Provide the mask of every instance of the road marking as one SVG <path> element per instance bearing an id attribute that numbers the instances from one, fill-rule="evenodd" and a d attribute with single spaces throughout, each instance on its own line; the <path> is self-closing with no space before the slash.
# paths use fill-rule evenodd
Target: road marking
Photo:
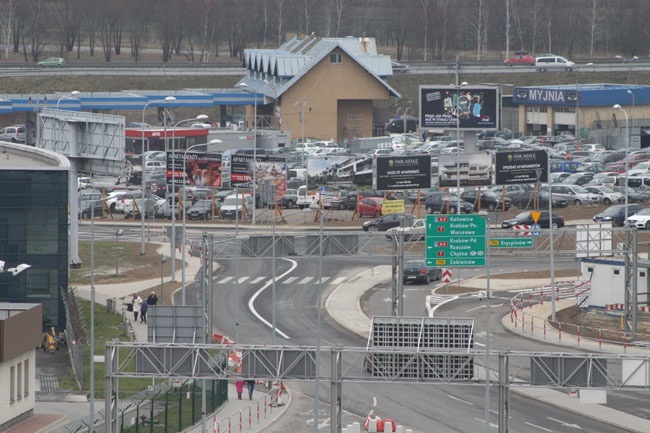
<path id="1" fill-rule="evenodd" d="M 242 284 L 246 282 L 250 277 L 248 276 L 244 276 L 242 277 L 241 277 L 237 280 L 237 284 Z"/>
<path id="2" fill-rule="evenodd" d="M 548 417 L 546 418 L 550 420 L 559 423 L 564 426 L 580 430 L 582 430 L 582 428 L 577 424 L 569 423 L 550 417 Z"/>
<path id="3" fill-rule="evenodd" d="M 485 420 L 481 419 L 482 418 L 477 418 L 475 417 L 474 419 L 485 424 Z M 490 427 L 497 428 L 498 426 L 498 425 L 493 423 L 489 423 Z"/>
<path id="4" fill-rule="evenodd" d="M 315 278 L 313 277 L 306 277 L 304 278 L 297 283 L 299 284 L 306 284 Z"/>
<path id="5" fill-rule="evenodd" d="M 332 284 L 338 285 L 341 284 L 346 281 L 346 278 L 344 277 L 339 277 L 332 281 Z"/>
<path id="6" fill-rule="evenodd" d="M 330 277 L 321 277 L 320 282 L 320 284 L 325 284 L 326 281 L 330 279 Z M 318 283 L 318 279 L 317 278 L 316 283 Z"/>
<path id="7" fill-rule="evenodd" d="M 454 400 L 464 403 L 468 405 L 474 406 L 474 403 L 471 402 L 466 400 L 461 399 L 452 395 L 448 395 L 448 397 Z"/>
<path id="8" fill-rule="evenodd" d="M 524 425 L 525 424 L 538 429 L 549 432 L 552 432 L 552 430 L 542 427 L 538 425 L 537 425 L 524 421 Z"/>
<path id="9" fill-rule="evenodd" d="M 290 284 L 297 280 L 298 278 L 299 277 L 291 276 L 293 277 L 288 277 L 287 279 L 283 281 L 283 284 Z"/>
<path id="10" fill-rule="evenodd" d="M 260 276 L 251 281 L 251 284 L 256 284 L 260 282 L 266 278 L 264 276 Z"/>
<path id="11" fill-rule="evenodd" d="M 225 284 L 234 278 L 231 276 L 227 276 L 229 277 L 226 277 L 219 281 L 218 284 Z"/>

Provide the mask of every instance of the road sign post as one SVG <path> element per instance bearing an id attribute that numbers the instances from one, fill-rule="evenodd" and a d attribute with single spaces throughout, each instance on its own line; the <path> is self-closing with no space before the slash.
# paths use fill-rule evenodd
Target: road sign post
<path id="1" fill-rule="evenodd" d="M 478 267 L 486 265 L 486 224 L 485 219 L 478 215 L 428 215 L 426 223 L 426 261 L 428 266 L 455 267 Z"/>

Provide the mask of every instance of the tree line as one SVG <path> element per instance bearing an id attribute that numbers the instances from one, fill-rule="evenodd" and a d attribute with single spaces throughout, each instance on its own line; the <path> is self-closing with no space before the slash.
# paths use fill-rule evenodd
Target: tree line
<path id="1" fill-rule="evenodd" d="M 618 55 L 628 58 L 648 55 L 650 31 L 646 25 L 650 17 L 650 1 L 644 0 L 235 0 L 0 0 L 3 12 L 0 16 L 0 31 L 6 60 L 11 52 L 21 54 L 26 62 L 37 61 L 46 53 L 56 49 L 62 58 L 66 52 L 81 57 L 82 47 L 109 62 L 126 47 L 134 61 L 140 61 L 144 47 L 160 49 L 162 63 L 177 55 L 186 56 L 190 62 L 208 62 L 215 56 L 240 57 L 244 48 L 275 48 L 296 33 L 323 37 L 366 36 L 375 38 L 379 46 L 398 60 L 417 61 L 451 60 L 461 52 L 475 60 L 498 57 L 503 58 L 514 51 L 525 50 L 535 53 L 550 52 L 567 56 L 592 57 Z"/>

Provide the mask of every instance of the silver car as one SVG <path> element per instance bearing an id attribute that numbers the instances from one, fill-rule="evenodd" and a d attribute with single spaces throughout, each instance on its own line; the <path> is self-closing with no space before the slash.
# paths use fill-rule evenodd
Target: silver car
<path id="1" fill-rule="evenodd" d="M 25 130 L 25 125 L 15 125 L 9 126 L 4 128 L 0 130 L 0 141 L 5 141 L 17 143 L 25 143 L 25 137 L 26 139 Z"/>

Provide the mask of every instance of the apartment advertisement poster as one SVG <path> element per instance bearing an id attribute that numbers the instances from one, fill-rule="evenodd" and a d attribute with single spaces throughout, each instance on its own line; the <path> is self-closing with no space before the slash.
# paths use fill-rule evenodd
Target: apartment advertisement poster
<path id="1" fill-rule="evenodd" d="M 375 183 L 377 190 L 382 191 L 409 189 L 427 189 L 431 188 L 431 155 L 416 155 L 418 156 L 394 157 L 392 156 L 376 157 L 376 174 L 377 178 Z"/>
<path id="2" fill-rule="evenodd" d="M 222 185 L 222 165 L 221 154 L 200 152 L 167 152 L 166 171 L 167 184 L 173 184 L 178 187 L 183 186 L 184 180 L 186 186 L 191 186 L 213 188 L 220 188 Z"/>
<path id="3" fill-rule="evenodd" d="M 529 151 L 522 151 L 500 152 L 496 152 L 495 167 L 496 173 L 495 177 L 496 185 L 523 184 L 530 184 L 538 182 L 546 183 L 548 179 L 547 175 L 548 171 L 548 156 L 545 150 L 531 150 Z"/>
<path id="4" fill-rule="evenodd" d="M 488 186 L 492 185 L 493 175 L 493 168 L 490 154 L 482 153 L 474 154 L 446 155 L 439 155 L 439 187 L 451 187 Z"/>
<path id="5" fill-rule="evenodd" d="M 255 175 L 256 188 L 259 188 L 262 183 L 270 178 L 275 178 L 276 189 L 282 191 L 286 189 L 287 167 L 287 163 L 285 158 L 280 158 L 264 156 L 260 156 L 255 158 L 251 155 L 233 155 L 231 158 L 231 170 L 230 179 L 232 187 L 248 188 L 252 188 L 253 182 L 253 171 Z"/>
<path id="6" fill-rule="evenodd" d="M 496 130 L 500 128 L 499 118 L 500 94 L 498 87 L 472 86 L 419 86 L 419 102 L 420 128 L 427 128 L 473 130 Z"/>

